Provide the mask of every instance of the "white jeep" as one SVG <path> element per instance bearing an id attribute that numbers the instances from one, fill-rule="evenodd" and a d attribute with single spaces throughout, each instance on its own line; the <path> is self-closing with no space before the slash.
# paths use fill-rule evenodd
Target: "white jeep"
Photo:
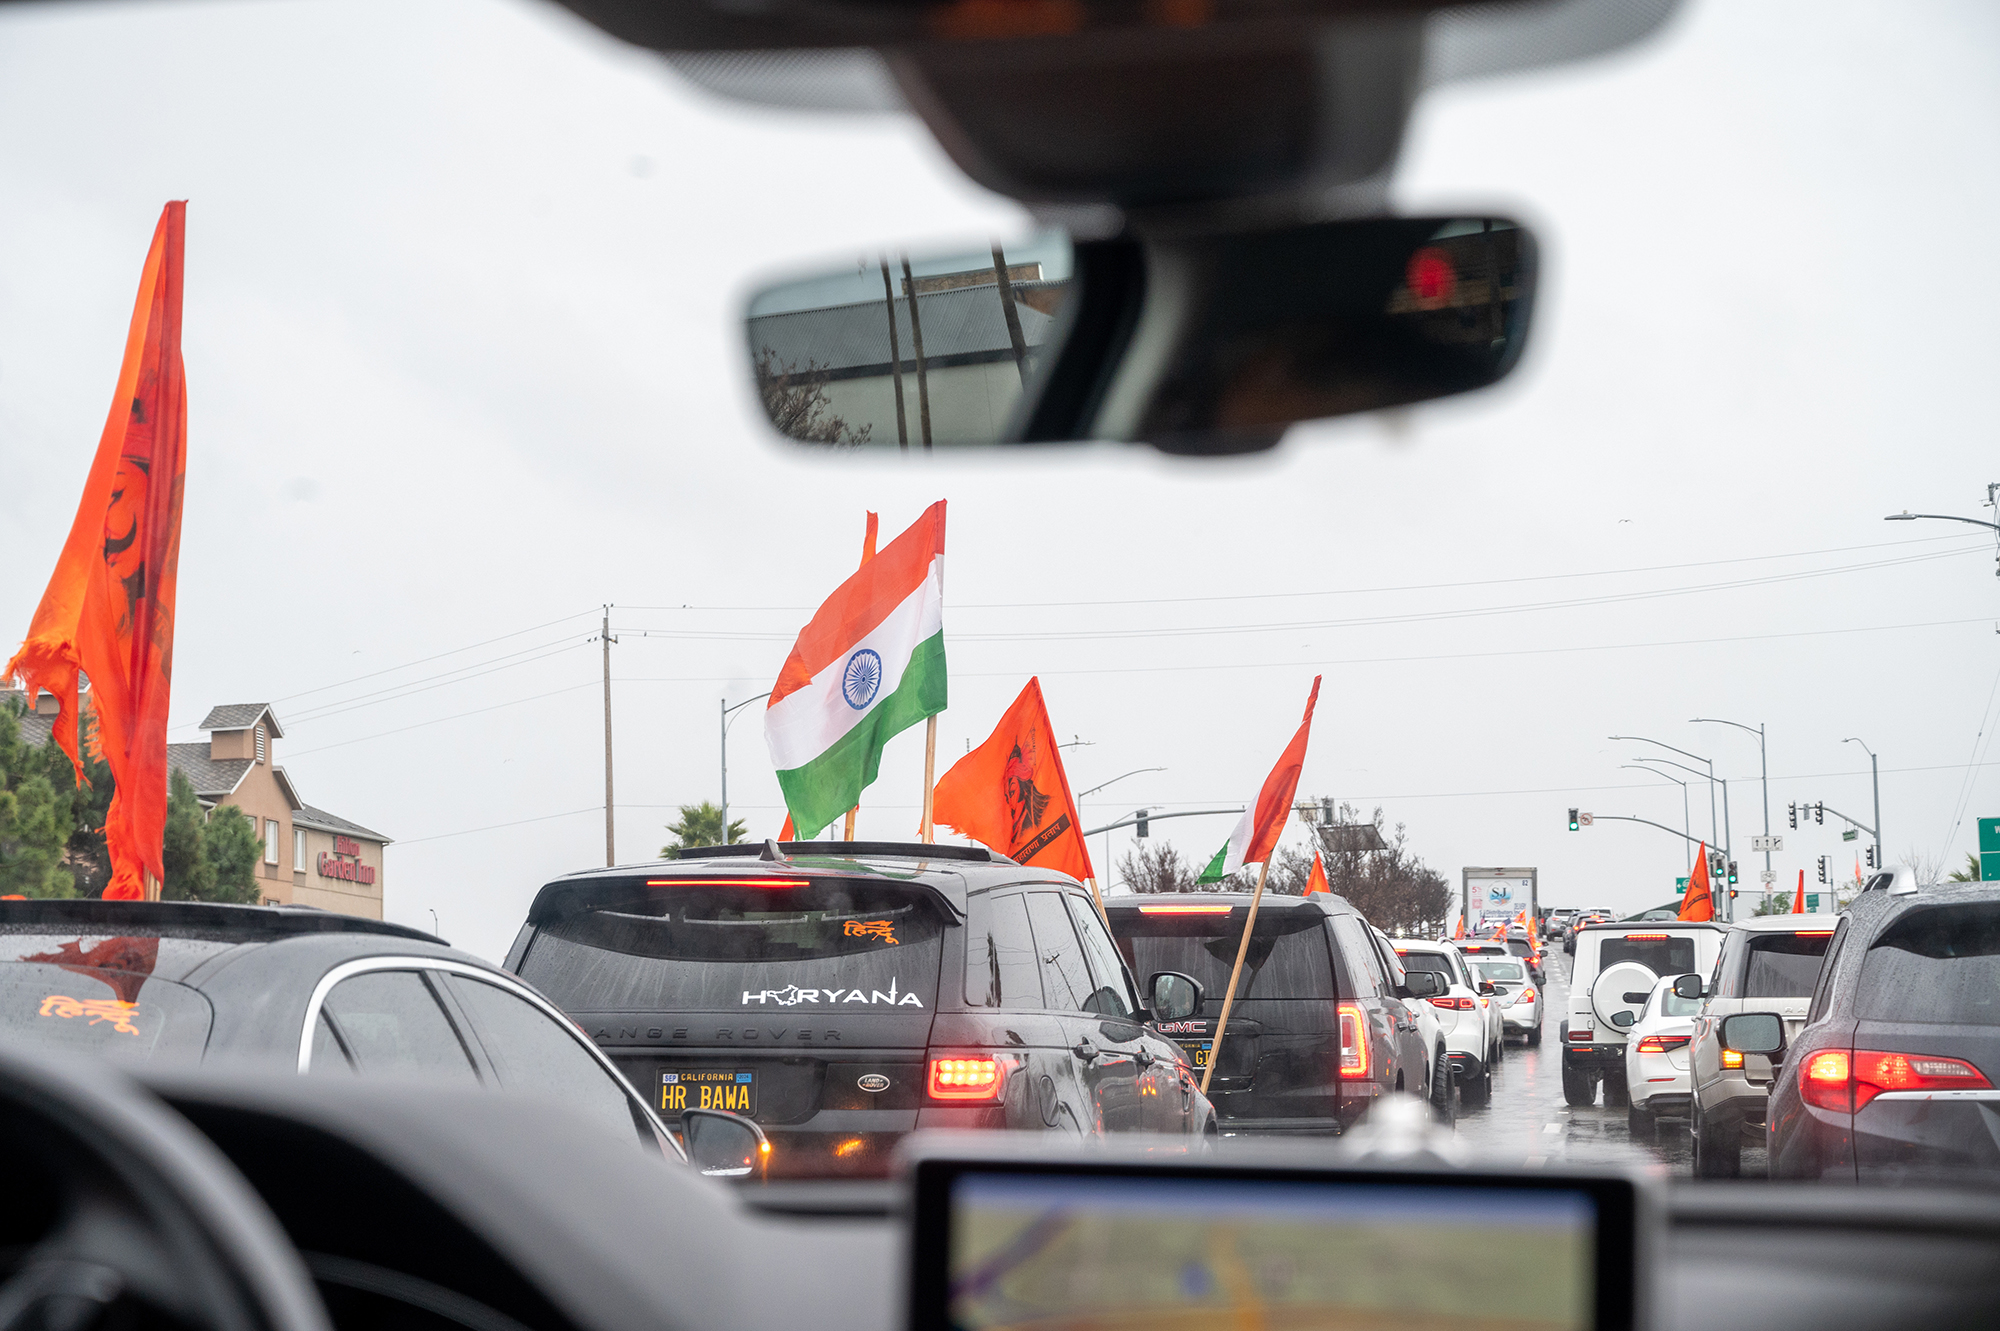
<path id="1" fill-rule="evenodd" d="M 1575 932 L 1567 1015 L 1561 1024 L 1563 1090 L 1566 1102 L 1574 1107 L 1592 1104 L 1602 1083 L 1607 1106 L 1626 1104 L 1625 1064 L 1627 1036 L 1658 980 L 1691 973 L 1707 977 L 1718 957 L 1727 928 L 1714 922 L 1637 921 L 1586 925 Z"/>

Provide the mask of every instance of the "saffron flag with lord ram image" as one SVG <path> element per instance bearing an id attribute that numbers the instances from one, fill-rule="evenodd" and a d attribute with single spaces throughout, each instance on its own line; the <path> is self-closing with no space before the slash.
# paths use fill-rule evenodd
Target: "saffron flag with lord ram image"
<path id="1" fill-rule="evenodd" d="M 1051 729 L 1038 678 L 1031 678 L 986 741 L 966 754 L 935 784 L 934 820 L 1021 863 L 1065 873 L 1081 881 L 1094 877 L 1077 810 Z"/>
<path id="2" fill-rule="evenodd" d="M 765 714 L 766 741 L 790 817 L 800 839 L 812 839 L 859 801 L 862 791 L 877 778 L 883 748 L 894 735 L 946 709 L 947 683 L 942 620 L 942 576 L 946 504 L 940 500 L 840 585 L 801 632 L 776 681 Z"/>
<path id="3" fill-rule="evenodd" d="M 88 679 L 96 724 L 95 741 L 116 782 L 104 829 L 113 875 L 102 896 L 109 899 L 142 899 L 147 879 L 160 881 L 167 798 L 166 735 L 170 690 L 178 555 L 186 457 L 185 381 L 180 348 L 185 202 L 170 202 L 163 209 L 144 267 L 114 398 L 70 533 L 21 647 L 1 673 L 21 678 L 31 701 L 46 690 L 61 703 L 53 737 L 85 781 L 79 755 L 79 676 Z"/>

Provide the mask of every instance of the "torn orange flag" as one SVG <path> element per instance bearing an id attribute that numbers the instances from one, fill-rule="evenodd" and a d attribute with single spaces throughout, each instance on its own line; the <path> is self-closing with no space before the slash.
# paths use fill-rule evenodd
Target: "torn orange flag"
<path id="1" fill-rule="evenodd" d="M 1713 919 L 1713 901 L 1710 889 L 1707 846 L 1703 842 L 1677 915 L 1679 921 L 1709 921 Z"/>
<path id="2" fill-rule="evenodd" d="M 104 829 L 113 871 L 105 899 L 142 899 L 146 876 L 160 880 L 167 795 L 166 740 L 186 437 L 185 382 L 180 348 L 185 202 L 170 202 L 163 209 L 144 267 L 116 392 L 68 539 L 23 644 L 3 673 L 22 678 L 31 704 L 41 690 L 55 694 L 61 705 L 53 736 L 85 781 L 77 750 L 79 673 L 88 678 L 97 725 L 96 740 L 116 782 Z"/>
<path id="3" fill-rule="evenodd" d="M 1805 906 L 1804 885 L 1804 872 L 1802 867 L 1799 871 L 1799 877 L 1792 910 L 1793 914 L 1806 914 Z"/>
<path id="4" fill-rule="evenodd" d="M 1309 896 L 1318 893 L 1331 894 L 1330 883 L 1325 873 L 1321 856 L 1316 851 L 1310 872 L 1306 891 L 1304 895 Z"/>
<path id="5" fill-rule="evenodd" d="M 1024 864 L 1064 872 L 1079 880 L 1094 877 L 1078 814 L 1052 733 L 1038 679 L 1032 677 L 986 741 L 963 757 L 936 783 L 933 819 Z"/>

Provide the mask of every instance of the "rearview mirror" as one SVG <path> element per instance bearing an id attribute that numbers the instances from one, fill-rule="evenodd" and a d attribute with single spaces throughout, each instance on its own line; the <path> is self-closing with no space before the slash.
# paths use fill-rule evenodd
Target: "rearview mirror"
<path id="1" fill-rule="evenodd" d="M 1404 996 L 1412 998 L 1428 998 L 1441 996 L 1447 991 L 1444 977 L 1436 972 L 1425 970 L 1413 970 L 1405 973 Z"/>
<path id="2" fill-rule="evenodd" d="M 762 404 L 775 429 L 798 442 L 827 448 L 915 451 L 945 447 L 1094 439 L 1148 441 L 1175 453 L 1225 453 L 1268 447 L 1293 423 L 1420 402 L 1492 384 L 1513 369 L 1525 342 L 1535 282 L 1535 244 L 1529 232 L 1504 218 L 1365 219 L 1233 233 L 1139 234 L 1074 244 L 1058 235 L 922 258 L 878 254 L 765 288 L 749 302 L 746 351 Z"/>
<path id="3" fill-rule="evenodd" d="M 1773 1013 L 1743 1013 L 1724 1018 L 1719 1027 L 1719 1038 L 1724 1047 L 1745 1054 L 1777 1055 L 1786 1047 L 1782 1017 Z"/>
<path id="4" fill-rule="evenodd" d="M 1201 1007 L 1205 998 L 1203 987 L 1192 977 L 1176 972 L 1156 972 L 1150 976 L 1148 983 L 1149 1005 L 1154 1019 L 1158 1021 L 1181 1021 L 1192 1017 Z"/>
<path id="5" fill-rule="evenodd" d="M 1699 974 L 1689 973 L 1677 977 L 1673 983 L 1672 990 L 1676 997 L 1689 1000 L 1698 1000 L 1705 996 L 1705 987 L 1703 979 Z"/>
<path id="6" fill-rule="evenodd" d="M 684 1146 L 691 1165 L 705 1176 L 736 1178 L 754 1177 L 761 1180 L 765 1176 L 770 1150 L 765 1134 L 755 1122 L 738 1114 L 719 1110 L 689 1109 L 682 1112 L 680 1119 Z"/>

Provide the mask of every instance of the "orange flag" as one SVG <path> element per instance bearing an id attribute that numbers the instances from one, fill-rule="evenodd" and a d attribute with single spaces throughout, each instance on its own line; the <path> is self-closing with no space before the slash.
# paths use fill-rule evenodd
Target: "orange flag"
<path id="1" fill-rule="evenodd" d="M 1094 877 L 1078 814 L 1051 730 L 1038 680 L 1032 677 L 987 740 L 960 759 L 935 785 L 934 820 L 1023 863 L 1064 872 L 1080 880 Z"/>
<path id="2" fill-rule="evenodd" d="M 1795 894 L 1792 913 L 1797 914 L 1806 914 L 1804 894 L 1804 873 L 1802 867 L 1799 871 L 1798 885 Z"/>
<path id="3" fill-rule="evenodd" d="M 1330 883 L 1325 873 L 1320 855 L 1316 851 L 1309 876 L 1307 889 L 1304 895 L 1309 896 L 1320 892 L 1331 894 Z"/>
<path id="4" fill-rule="evenodd" d="M 186 402 L 181 350 L 184 202 L 170 202 L 163 211 L 144 267 L 117 389 L 68 539 L 21 648 L 0 675 L 20 675 L 31 701 L 44 690 L 61 702 L 53 737 L 84 777 L 77 750 L 79 672 L 89 677 L 97 723 L 96 739 L 116 783 L 104 830 L 114 872 L 105 899 L 142 899 L 147 877 L 160 880 L 167 795 L 166 741 L 181 514 L 185 471 Z"/>
<path id="5" fill-rule="evenodd" d="M 1452 936 L 1454 940 L 1462 940 L 1465 936 L 1465 921 L 1462 913 L 1456 920 Z"/>
<path id="6" fill-rule="evenodd" d="M 1710 889 L 1706 844 L 1702 844 L 1677 917 L 1681 921 L 1708 921 L 1713 919 L 1713 902 Z"/>

